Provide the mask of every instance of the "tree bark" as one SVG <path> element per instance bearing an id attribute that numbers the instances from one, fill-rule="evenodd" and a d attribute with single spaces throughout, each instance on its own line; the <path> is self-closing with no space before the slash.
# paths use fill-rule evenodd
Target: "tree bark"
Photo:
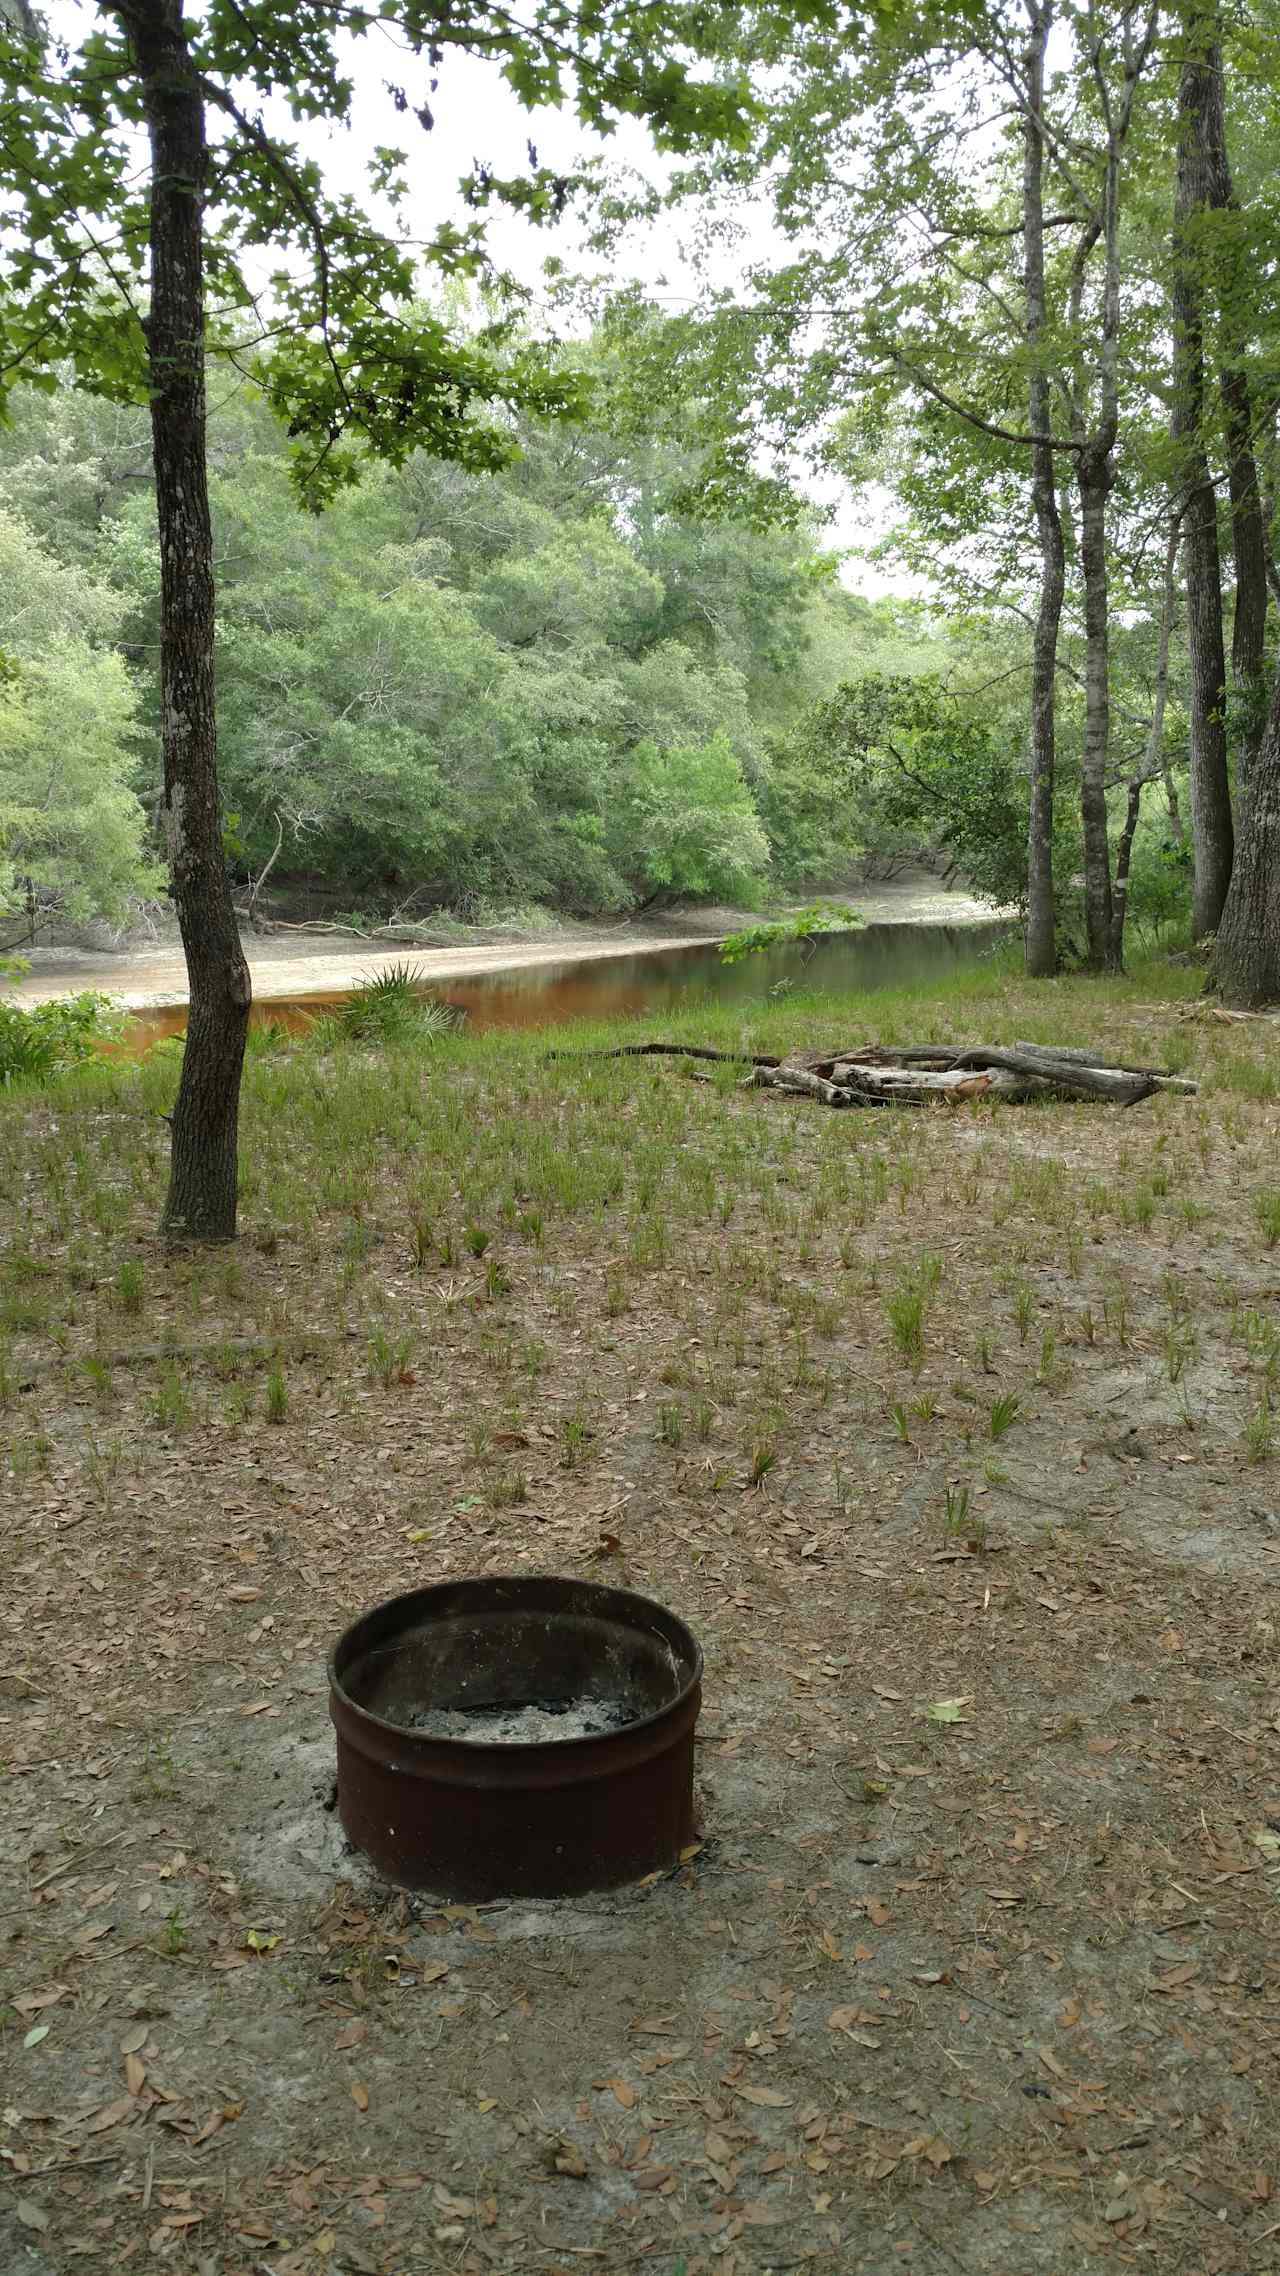
<path id="1" fill-rule="evenodd" d="M 1235 225 L 1224 234 L 1215 233 L 1217 298 L 1220 318 L 1222 352 L 1219 379 L 1226 442 L 1235 588 L 1233 606 L 1231 665 L 1233 683 L 1242 708 L 1237 793 L 1245 795 L 1266 724 L 1267 696 L 1264 656 L 1268 600 L 1267 531 L 1253 437 L 1254 409 L 1246 362 L 1250 289 L 1241 264 L 1238 231 Z M 1227 141 L 1223 66 L 1215 2 L 1213 14 L 1204 31 L 1202 52 L 1189 58 L 1182 68 L 1196 79 L 1196 109 L 1203 122 L 1207 201 L 1216 211 L 1238 217 Z"/>
<path id="2" fill-rule="evenodd" d="M 1058 639 L 1065 589 L 1065 552 L 1055 481 L 1054 453 L 1047 440 L 1032 445 L 1032 494 L 1040 552 L 1040 591 L 1032 645 L 1027 914 L 1024 957 L 1029 976 L 1052 976 L 1057 964 L 1055 895 L 1052 863 L 1056 758 L 1056 671 Z M 1045 52 L 1052 20 L 1052 0 L 1031 9 L 1031 31 L 1025 55 L 1026 91 L 1023 130 L 1023 237 L 1025 280 L 1025 330 L 1030 360 L 1029 431 L 1047 438 L 1051 430 L 1050 379 L 1040 359 L 1046 316 L 1043 192 L 1044 151 L 1043 124 Z"/>
<path id="3" fill-rule="evenodd" d="M 1132 854 L 1140 813 L 1142 789 L 1163 774 L 1172 825 L 1177 839 L 1181 841 L 1181 821 L 1172 775 L 1163 758 L 1164 724 L 1167 707 L 1170 653 L 1174 615 L 1177 560 L 1181 544 L 1181 512 L 1177 509 L 1171 514 L 1166 546 L 1151 717 L 1143 766 L 1129 779 L 1125 818 L 1117 848 L 1112 897 L 1112 929 L 1115 963 L 1121 964 Z"/>
<path id="4" fill-rule="evenodd" d="M 182 0 L 122 0 L 117 11 L 130 37 L 150 140 L 150 308 L 146 323 L 161 569 L 161 676 L 164 791 L 161 811 L 174 899 L 188 968 L 190 1004 L 186 1043 L 172 1123 L 171 1173 L 161 1230 L 171 1238 L 216 1241 L 233 1239 L 236 1230 L 238 1104 L 251 989 L 226 875 L 216 766 L 213 555 L 207 485 L 204 359 L 203 201 L 208 166 L 204 106 L 183 23 Z"/>
<path id="5" fill-rule="evenodd" d="M 1198 939 L 1217 930 L 1232 872 L 1233 836 L 1225 714 L 1226 679 L 1216 493 L 1205 450 L 1204 255 L 1196 240 L 1196 224 L 1211 204 L 1211 77 L 1203 44 L 1190 21 L 1186 32 L 1193 45 L 1183 61 L 1179 84 L 1179 140 L 1173 224 L 1173 409 L 1170 434 L 1179 452 L 1175 478 L 1184 509 L 1190 687 L 1190 800 L 1193 853 L 1193 934 Z"/>
<path id="6" fill-rule="evenodd" d="M 1114 478 L 1109 444 L 1080 453 L 1078 464 L 1085 635 L 1085 723 L 1081 778 L 1081 806 L 1085 883 L 1085 914 L 1088 963 L 1093 969 L 1118 968 L 1122 946 L 1113 922 L 1106 784 L 1110 737 L 1109 631 L 1106 503 Z"/>
<path id="7" fill-rule="evenodd" d="M 1215 962 L 1217 982 L 1225 1002 L 1247 1009 L 1280 1000 L 1280 669 L 1274 680 L 1269 714 L 1256 763 L 1247 814 L 1218 931 Z"/>
<path id="8" fill-rule="evenodd" d="M 1118 103 L 1113 103 L 1103 70 L 1101 42 L 1091 51 L 1090 62 L 1108 134 L 1099 203 L 1084 229 L 1074 257 L 1070 305 L 1078 360 L 1072 396 L 1080 513 L 1086 647 L 1086 713 L 1081 785 L 1087 955 L 1091 969 L 1118 969 L 1123 946 L 1123 898 L 1119 923 L 1114 922 L 1105 782 L 1110 744 L 1109 567 L 1107 555 L 1107 502 L 1115 480 L 1114 452 L 1119 428 L 1120 265 L 1119 218 L 1122 161 L 1139 83 L 1154 46 L 1159 18 L 1152 0 L 1140 35 L 1135 41 L 1132 17 L 1126 14 L 1123 25 L 1123 85 Z M 1083 370 L 1084 290 L 1088 262 L 1099 239 L 1103 249 L 1101 324 L 1097 356 L 1097 414 L 1090 427 Z"/>

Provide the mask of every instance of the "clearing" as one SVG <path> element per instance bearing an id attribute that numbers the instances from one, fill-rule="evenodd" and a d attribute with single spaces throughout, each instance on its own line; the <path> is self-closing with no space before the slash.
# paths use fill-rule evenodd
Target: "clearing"
<path id="1" fill-rule="evenodd" d="M 1164 965 L 1120 982 L 1027 986 L 992 973 L 937 991 L 684 1014 L 663 1031 L 749 1048 L 1027 1036 L 1185 1068 L 1203 1087 L 1120 1111 L 1076 1105 L 831 1112 L 658 1060 L 546 1059 L 551 1038 L 504 1035 L 376 1054 L 252 1053 L 245 1087 L 243 1238 L 233 1252 L 169 1255 L 155 1242 L 173 1058 L 107 1068 L 0 1107 L 0 1163 L 10 1206 L 0 1265 L 0 1527 L 3 1531 L 0 2267 L 16 2276 L 168 2266 L 212 2276 L 840 2272 L 1049 2276 L 1132 2267 L 1207 2276 L 1280 2267 L 1280 1577 L 1277 1028 L 1205 1008 L 1196 971 Z M 402 1897 L 366 1873 L 335 1825 L 323 1655 L 356 1610 L 424 1579 L 515 1568 L 597 1575 L 659 1595 L 705 1643 L 701 1846 L 672 1877 L 604 1899 L 463 1909 Z"/>

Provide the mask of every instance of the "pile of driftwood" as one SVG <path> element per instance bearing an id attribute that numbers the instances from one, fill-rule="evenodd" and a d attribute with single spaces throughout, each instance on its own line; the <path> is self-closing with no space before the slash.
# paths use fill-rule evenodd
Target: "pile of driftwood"
<path id="1" fill-rule="evenodd" d="M 1173 1072 L 1107 1061 L 1087 1050 L 1016 1042 L 1011 1046 L 856 1046 L 823 1053 L 798 1054 L 782 1059 L 673 1043 L 649 1043 L 624 1046 L 599 1056 L 661 1055 L 745 1065 L 744 1087 L 763 1087 L 810 1097 L 837 1108 L 893 1104 L 910 1105 L 991 1097 L 1013 1102 L 1038 1097 L 1080 1097 L 1128 1107 L 1163 1089 L 1194 1095 L 1197 1084 Z"/>

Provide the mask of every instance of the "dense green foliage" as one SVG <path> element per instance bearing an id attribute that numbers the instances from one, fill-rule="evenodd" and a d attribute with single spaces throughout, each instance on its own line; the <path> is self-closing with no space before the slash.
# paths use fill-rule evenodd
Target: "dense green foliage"
<path id="1" fill-rule="evenodd" d="M 138 686 L 117 646 L 126 602 L 101 575 L 72 561 L 59 560 L 21 517 L 0 506 L 0 644 L 8 666 L 0 687 L 0 910 L 42 897 L 55 900 L 68 914 L 115 913 L 133 893 L 158 888 L 158 876 L 144 855 L 144 815 L 136 793 L 141 755 Z"/>
<path id="2" fill-rule="evenodd" d="M 837 873 L 876 818 L 849 778 L 808 761 L 812 740 L 792 733 L 809 708 L 862 667 L 938 660 L 945 652 L 921 611 L 854 600 L 810 525 L 775 530 L 681 520 L 669 500 L 688 469 L 675 448 L 612 441 L 593 429 L 524 424 L 513 466 L 482 475 L 417 454 L 401 469 L 372 469 L 318 518 L 298 515 L 283 441 L 260 398 L 231 386 L 219 392 L 211 428 L 212 489 L 219 576 L 220 757 L 234 862 L 255 875 L 283 837 L 273 882 L 304 877 L 332 894 L 334 907 L 461 906 L 529 898 L 580 911 L 623 909 L 667 893 L 753 901 L 772 884 Z M 0 439 L 0 541 L 9 614 L 0 616 L 0 640 L 23 667 L 6 701 L 25 723 L 0 745 L 8 863 L 57 895 L 75 878 L 75 909 L 109 909 L 148 881 L 145 812 L 157 785 L 155 518 L 141 414 L 64 391 L 19 399 Z M 63 806 L 76 809 L 82 840 L 63 851 Z M 50 763 L 56 753 L 59 802 L 44 803 Z"/>
<path id="3" fill-rule="evenodd" d="M 745 902 L 839 875 L 854 855 L 928 851 L 996 903 L 1026 905 L 1032 625 L 1045 564 L 1031 492 L 1037 374 L 1045 383 L 1066 586 L 1053 663 L 1052 897 L 1060 949 L 1102 959 L 1099 911 L 1150 929 L 1181 921 L 1205 798 L 1186 795 L 1197 761 L 1184 586 L 1187 486 L 1202 448 L 1217 502 L 1227 619 L 1241 476 L 1228 425 L 1232 375 L 1252 388 L 1256 490 L 1274 521 L 1276 356 L 1275 6 L 1136 9 L 1123 0 L 1057 13 L 1043 115 L 1028 92 L 1025 0 L 945 0 L 860 13 L 836 2 L 685 12 L 638 0 L 567 20 L 539 0 L 524 24 L 482 5 L 435 20 L 395 0 L 408 50 L 486 52 L 524 100 L 571 99 L 592 128 L 631 112 L 686 163 L 664 194 L 611 186 L 597 204 L 599 243 L 617 254 L 630 220 L 694 198 L 709 280 L 703 303 L 587 285 L 597 333 L 570 352 L 536 346 L 474 228 L 440 230 L 412 255 L 329 192 L 322 158 L 265 144 L 230 86 L 291 80 L 299 120 L 346 120 L 351 105 L 323 8 L 283 31 L 264 10 L 212 10 L 194 37 L 225 146 L 209 208 L 211 469 L 218 562 L 219 757 L 234 870 L 345 914 L 537 902 L 588 913 L 685 893 Z M 0 327 L 40 389 L 11 395 L 0 477 L 0 623 L 0 908 L 112 913 L 156 883 L 158 562 L 133 284 L 147 275 L 141 212 L 122 170 L 124 50 L 111 30 L 87 57 L 45 55 L 9 167 L 48 160 L 50 191 L 13 190 L 47 226 L 45 247 L 0 260 Z M 1218 41 L 1237 195 L 1172 223 L 1188 52 Z M 863 503 L 869 551 L 931 584 L 932 606 L 855 601 L 800 491 L 805 457 Z M 1200 293 L 1208 392 L 1179 425 L 1173 288 L 1189 268 Z M 245 340 L 242 250 L 260 224 L 286 253 L 269 339 Z M 1258 655 L 1218 703 L 1236 794 L 1261 736 L 1265 690 Z M 520 181 L 476 170 L 468 195 L 552 219 L 581 184 L 552 176 L 533 155 Z M 106 272 L 75 256 L 55 177 L 121 232 Z M 1026 157 L 1041 136 L 1044 308 L 1031 346 Z M 372 185 L 412 200 L 407 155 L 379 151 Z M 1085 573 L 1086 461 L 1098 471 L 1092 587 Z M 723 254 L 741 226 L 739 275 L 726 285 Z M 652 40 L 679 31 L 669 68 Z"/>
<path id="4" fill-rule="evenodd" d="M 91 1057 L 98 1042 L 115 1034 L 118 1023 L 105 998 L 90 992 L 26 1008 L 0 997 L 0 1090 L 42 1085 Z M 11 967 L 0 964 L 0 985 Z"/>

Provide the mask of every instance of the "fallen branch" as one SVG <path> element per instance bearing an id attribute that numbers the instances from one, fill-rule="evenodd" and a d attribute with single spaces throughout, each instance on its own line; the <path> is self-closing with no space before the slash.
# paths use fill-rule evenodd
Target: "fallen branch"
<path id="1" fill-rule="evenodd" d="M 274 847 L 262 871 L 252 884 L 244 913 L 249 923 L 258 930 L 261 922 L 257 915 L 257 905 L 263 889 L 279 857 L 283 842 L 283 821 L 280 812 L 276 809 L 274 816 L 276 827 L 276 839 Z"/>
<path id="2" fill-rule="evenodd" d="M 663 1042 L 647 1042 L 587 1051 L 561 1051 L 548 1054 L 550 1060 L 593 1058 L 611 1059 L 624 1057 L 657 1055 L 683 1057 L 729 1064 L 748 1065 L 760 1068 L 777 1068 L 781 1063 L 776 1056 L 721 1050 L 690 1044 Z"/>

